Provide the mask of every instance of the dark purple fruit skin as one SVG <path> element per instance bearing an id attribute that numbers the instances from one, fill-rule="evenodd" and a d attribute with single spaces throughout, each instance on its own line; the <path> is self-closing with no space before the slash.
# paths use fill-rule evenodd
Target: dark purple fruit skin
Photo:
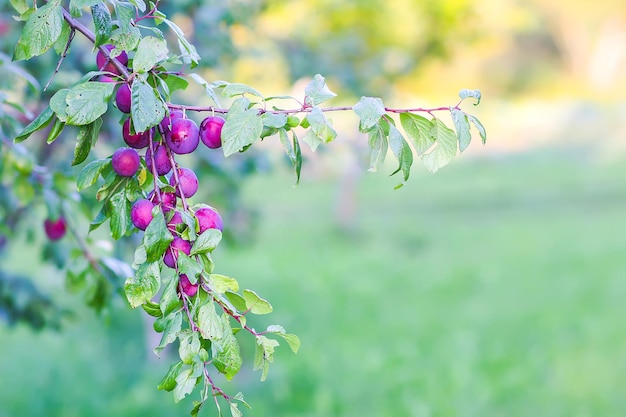
<path id="1" fill-rule="evenodd" d="M 176 109 L 172 109 L 169 115 L 165 116 L 163 120 L 160 122 L 160 126 L 162 130 L 166 133 L 170 132 L 172 122 L 177 119 L 184 118 L 184 113 L 180 110 Z"/>
<path id="2" fill-rule="evenodd" d="M 201 123 L 199 130 L 199 134 L 202 141 L 208 148 L 215 149 L 220 148 L 222 144 L 221 138 L 221 134 L 222 128 L 225 122 L 224 118 L 217 116 L 209 116 L 204 119 Z"/>
<path id="3" fill-rule="evenodd" d="M 168 212 L 176 207 L 177 198 L 175 194 L 170 192 L 163 192 L 162 189 L 160 193 L 161 199 L 160 203 L 157 195 L 153 190 L 148 196 L 151 202 L 156 205 L 160 204 L 161 208 L 164 213 Z"/>
<path id="4" fill-rule="evenodd" d="M 105 56 L 99 49 L 97 54 L 96 59 L 98 70 L 103 71 L 107 71 L 115 74 L 120 75 L 119 71 Z M 123 51 L 116 58 L 122 65 L 126 66 L 128 63 L 128 57 L 127 52 Z M 103 46 L 109 51 L 115 49 L 115 45 L 108 44 Z"/>
<path id="5" fill-rule="evenodd" d="M 200 234 L 209 229 L 217 229 L 223 232 L 223 221 L 220 215 L 214 208 L 210 207 L 203 207 L 195 211 L 195 216 L 198 221 Z"/>
<path id="6" fill-rule="evenodd" d="M 159 176 L 165 175 L 171 171 L 171 164 L 168 156 L 167 151 L 164 145 L 160 143 L 152 143 L 156 150 L 153 155 L 150 148 L 146 151 L 145 161 L 149 171 L 152 173 L 152 158 L 154 158 L 154 162 L 157 174 Z"/>
<path id="7" fill-rule="evenodd" d="M 196 123 L 190 119 L 173 119 L 171 130 L 165 137 L 165 141 L 171 151 L 177 154 L 188 154 L 196 150 L 199 144 L 199 129 Z"/>
<path id="8" fill-rule="evenodd" d="M 175 268 L 178 256 L 178 251 L 183 251 L 186 255 L 190 254 L 192 246 L 190 242 L 179 237 L 175 237 L 173 241 L 170 243 L 170 247 L 166 251 L 163 260 L 166 265 L 171 268 Z"/>
<path id="9" fill-rule="evenodd" d="M 132 134 L 130 127 L 131 119 L 129 118 L 125 120 L 123 125 L 122 132 L 124 141 L 131 147 L 137 149 L 141 149 L 147 147 L 149 143 L 149 136 L 151 132 L 149 131 Z"/>
<path id="10" fill-rule="evenodd" d="M 118 89 L 116 93 L 115 102 L 116 100 L 116 105 L 120 111 L 127 114 L 131 112 L 131 89 L 128 84 L 124 83 Z"/>
<path id="11" fill-rule="evenodd" d="M 60 239 L 65 235 L 66 231 L 66 222 L 63 217 L 59 217 L 59 218 L 55 220 L 51 219 L 46 219 L 44 222 L 44 230 L 48 238 L 52 241 L 56 241 Z"/>
<path id="12" fill-rule="evenodd" d="M 140 158 L 136 150 L 131 148 L 118 148 L 114 153 L 112 157 L 112 168 L 118 175 L 126 177 L 132 177 L 138 170 L 140 166 Z"/>
<path id="13" fill-rule="evenodd" d="M 136 227 L 141 230 L 145 230 L 151 222 L 152 218 L 152 211 L 154 204 L 150 200 L 146 199 L 141 199 L 136 201 L 133 205 L 131 209 L 131 220 L 133 224 Z"/>
<path id="14" fill-rule="evenodd" d="M 179 278 L 179 282 L 180 288 L 184 294 L 185 294 L 189 297 L 192 297 L 196 295 L 199 287 L 199 283 L 193 284 L 192 285 L 186 274 L 181 274 Z"/>
<path id="15" fill-rule="evenodd" d="M 197 192 L 198 188 L 198 180 L 196 175 L 191 169 L 185 168 L 180 168 L 176 170 L 178 175 L 184 198 L 189 198 L 193 196 Z M 180 198 L 180 192 L 179 188 L 176 184 L 176 176 L 172 175 L 169 181 L 170 185 L 174 186 L 176 190 L 176 195 Z"/>

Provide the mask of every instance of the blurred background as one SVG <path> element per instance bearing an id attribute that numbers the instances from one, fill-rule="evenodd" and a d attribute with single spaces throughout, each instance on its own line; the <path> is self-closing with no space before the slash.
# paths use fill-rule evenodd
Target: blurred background
<path id="1" fill-rule="evenodd" d="M 362 95 L 380 96 L 391 107 L 454 105 L 460 88 L 481 89 L 484 99 L 477 108 L 465 102 L 465 110 L 478 116 L 488 130 L 488 143 L 483 147 L 477 138 L 464 154 L 433 176 L 416 163 L 409 184 L 395 192 L 392 164 L 377 173 L 367 173 L 366 138 L 358 133 L 355 116 L 332 114 L 340 138 L 315 154 L 307 152 L 301 185 L 293 187 L 293 173 L 272 138 L 224 162 L 205 149 L 195 162 L 204 174 L 203 200 L 226 212 L 229 241 L 214 253 L 218 272 L 231 275 L 272 302 L 276 312 L 253 320 L 257 329 L 278 322 L 301 337 L 303 347 L 296 356 L 282 345 L 266 382 L 252 370 L 252 341 L 241 338 L 245 366 L 232 383 L 222 382 L 228 393 L 242 391 L 253 409 L 245 411 L 248 416 L 548 416 L 552 417 L 623 416 L 626 409 L 626 328 L 623 315 L 626 295 L 626 101 L 626 3 L 622 0 L 589 1 L 540 0 L 408 0 L 190 1 L 163 2 L 163 9 L 187 32 L 203 58 L 203 77 L 248 83 L 267 95 L 300 94 L 309 77 L 320 72 L 339 96 L 332 105 L 350 105 Z M 54 267 L 33 261 L 33 248 L 44 238 L 32 228 L 1 251 L 0 272 L 27 276 L 61 308 L 71 311 L 59 330 L 34 330 L 27 325 L 0 323 L 0 416 L 186 416 L 192 403 L 173 404 L 172 395 L 155 389 L 170 361 L 154 357 L 149 323 L 118 297 L 99 315 L 86 307 L 79 295 L 65 293 L 65 277 Z M 50 90 L 70 83 L 95 66 L 88 45 L 78 39 Z M 0 47 L 9 57 L 20 30 L 7 2 L 0 1 Z M 56 64 L 52 53 L 20 65 L 45 84 Z M 58 140 L 49 161 L 69 167 L 72 137 Z M 115 114 L 99 151 L 105 157 L 120 136 Z M 210 103 L 199 87 L 180 96 L 180 103 Z M 26 100 L 34 106 L 40 99 L 25 91 Z M 202 415 L 216 415 L 209 405 Z"/>

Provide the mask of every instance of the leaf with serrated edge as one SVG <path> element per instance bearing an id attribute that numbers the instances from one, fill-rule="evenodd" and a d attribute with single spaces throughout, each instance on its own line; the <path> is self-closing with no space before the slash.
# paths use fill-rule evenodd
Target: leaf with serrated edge
<path id="1" fill-rule="evenodd" d="M 380 119 L 386 112 L 383 102 L 380 98 L 374 97 L 362 97 L 353 107 L 353 111 L 356 113 L 360 120 L 360 129 L 362 132 L 366 131 L 376 125 Z"/>
<path id="2" fill-rule="evenodd" d="M 156 262 L 141 265 L 137 271 L 134 277 L 128 277 L 124 285 L 124 288 L 126 296 L 132 308 L 134 308 L 149 300 L 157 294 L 160 286 L 160 271 L 158 263 Z"/>
<path id="3" fill-rule="evenodd" d="M 223 335 L 224 336 L 220 342 L 212 344 L 213 354 L 213 363 L 216 369 L 225 376 L 226 379 L 230 381 L 239 371 L 242 364 L 242 360 L 238 343 L 231 329 L 228 316 L 224 314 L 221 319 Z"/>
<path id="4" fill-rule="evenodd" d="M 94 23 L 96 40 L 94 46 L 97 47 L 102 45 L 106 43 L 111 34 L 112 30 L 112 24 L 110 12 L 107 6 L 103 3 L 99 3 L 91 7 L 93 21 Z"/>
<path id="5" fill-rule="evenodd" d="M 247 308 L 246 304 L 246 300 L 239 294 L 235 292 L 228 290 L 224 293 L 225 296 L 232 305 L 239 311 L 245 311 Z"/>
<path id="6" fill-rule="evenodd" d="M 164 324 L 163 333 L 161 340 L 159 344 L 154 350 L 157 355 L 169 344 L 174 342 L 177 338 L 180 331 L 182 327 L 182 311 L 178 311 L 169 315 L 156 320 L 155 324 L 160 322 Z"/>
<path id="7" fill-rule="evenodd" d="M 75 166 L 83 162 L 88 156 L 98 137 L 102 124 L 102 119 L 96 119 L 95 121 L 85 126 L 82 126 L 77 137 L 77 141 L 74 152 L 74 158 L 72 162 L 72 166 Z"/>
<path id="8" fill-rule="evenodd" d="M 159 63 L 167 59 L 168 57 L 168 50 L 166 41 L 163 39 L 159 39 L 151 36 L 147 36 L 142 38 L 137 48 L 133 61 L 133 70 L 140 73 L 145 72 L 150 70 Z"/>
<path id="9" fill-rule="evenodd" d="M 481 91 L 477 90 L 464 89 L 459 92 L 459 97 L 463 100 L 467 98 L 474 98 L 478 101 L 474 104 L 476 105 L 480 104 L 481 97 Z"/>
<path id="10" fill-rule="evenodd" d="M 26 60 L 44 53 L 52 47 L 61 34 L 63 23 L 61 0 L 53 0 L 35 10 L 29 17 L 22 31 L 22 33 L 16 45 L 13 57 L 14 60 Z"/>
<path id="11" fill-rule="evenodd" d="M 219 274 L 210 274 L 208 279 L 211 290 L 219 294 L 222 294 L 229 290 L 232 291 L 238 291 L 239 287 L 238 282 L 234 278 Z"/>
<path id="12" fill-rule="evenodd" d="M 179 374 L 176 378 L 176 386 L 173 391 L 174 395 L 174 401 L 177 403 L 191 393 L 195 387 L 197 383 L 199 378 L 193 375 L 193 368 L 189 368 L 189 365 L 183 365 L 183 369 L 181 370 Z"/>
<path id="13" fill-rule="evenodd" d="M 483 145 L 486 143 L 486 139 L 487 139 L 486 135 L 486 131 L 479 119 L 472 115 L 466 115 L 473 124 L 478 131 L 481 137 Z"/>
<path id="14" fill-rule="evenodd" d="M 467 117 L 465 113 L 459 109 L 451 108 L 451 116 L 456 130 L 459 147 L 459 151 L 462 152 L 468 147 L 471 141 L 470 125 Z"/>
<path id="15" fill-rule="evenodd" d="M 90 162 L 82 169 L 78 175 L 76 180 L 78 192 L 95 184 L 101 173 L 104 168 L 110 164 L 110 159 L 98 159 Z"/>
<path id="16" fill-rule="evenodd" d="M 371 172 L 376 172 L 385 161 L 389 146 L 388 145 L 388 128 L 389 124 L 386 122 L 381 122 L 368 131 L 368 143 L 370 150 L 370 166 L 368 170 Z"/>
<path id="17" fill-rule="evenodd" d="M 114 83 L 100 82 L 85 82 L 77 85 L 70 90 L 65 99 L 67 105 L 66 109 L 67 117 L 66 123 L 72 125 L 86 125 L 96 120 L 107 111 L 109 102 L 113 93 L 115 85 Z"/>
<path id="18" fill-rule="evenodd" d="M 232 97 L 237 95 L 250 94 L 258 97 L 264 99 L 261 93 L 252 87 L 244 84 L 238 83 L 230 83 L 224 87 L 222 94 L 227 97 Z"/>
<path id="19" fill-rule="evenodd" d="M 197 237 L 193 244 L 190 254 L 192 256 L 196 254 L 205 253 L 213 251 L 219 244 L 222 238 L 222 232 L 218 229 L 207 229 L 201 234 Z"/>
<path id="20" fill-rule="evenodd" d="M 207 302 L 199 307 L 197 315 L 197 326 L 203 338 L 212 341 L 221 341 L 224 337 L 223 328 L 219 316 L 215 310 L 212 298 L 210 298 Z"/>
<path id="21" fill-rule="evenodd" d="M 162 390 L 171 391 L 176 387 L 176 378 L 180 372 L 183 365 L 183 361 L 180 361 L 170 365 L 168 371 L 161 381 L 157 387 L 158 390 Z"/>
<path id="22" fill-rule="evenodd" d="M 174 238 L 168 228 L 162 211 L 157 206 L 157 210 L 153 210 L 153 217 L 145 231 L 143 239 L 143 244 L 146 248 L 147 260 L 149 262 L 154 262 L 158 260 L 162 257 Z"/>
<path id="23" fill-rule="evenodd" d="M 131 114 L 134 128 L 138 132 L 145 132 L 151 127 L 156 125 L 162 121 L 166 113 L 166 109 L 163 102 L 152 87 L 142 77 L 144 74 L 135 78 L 131 88 Z"/>
<path id="24" fill-rule="evenodd" d="M 447 127 L 441 120 L 435 118 L 435 123 L 429 134 L 434 138 L 435 138 L 436 144 L 435 148 L 430 152 L 422 156 L 422 162 L 429 171 L 433 173 L 450 162 L 456 155 L 458 145 L 455 132 Z"/>
<path id="25" fill-rule="evenodd" d="M 395 189 L 402 187 L 409 177 L 410 173 L 410 169 L 413 162 L 413 154 L 406 141 L 397 128 L 392 124 L 389 125 L 389 147 L 398 160 L 398 168 L 391 175 L 401 171 L 403 175 L 403 182 L 395 186 Z"/>
<path id="26" fill-rule="evenodd" d="M 272 313 L 273 309 L 270 303 L 257 295 L 254 291 L 247 289 L 243 290 L 243 296 L 245 300 L 246 306 L 247 309 L 254 314 L 265 314 Z"/>
<path id="27" fill-rule="evenodd" d="M 224 156 L 228 156 L 238 152 L 244 147 L 253 143 L 260 138 L 263 127 L 262 121 L 258 114 L 258 110 L 254 109 L 248 109 L 249 100 L 244 97 L 240 97 L 233 102 L 230 109 L 221 133 L 222 141 L 222 145 Z"/>
<path id="28" fill-rule="evenodd" d="M 326 84 L 324 77 L 317 73 L 305 88 L 306 104 L 312 106 L 316 106 L 322 103 L 327 100 L 336 96 L 336 94 L 330 90 Z"/>
<path id="29" fill-rule="evenodd" d="M 401 113 L 400 118 L 401 124 L 406 134 L 412 141 L 418 155 L 421 155 L 430 149 L 435 142 L 435 139 L 429 134 L 433 126 L 432 121 L 422 116 L 410 113 Z"/>
<path id="30" fill-rule="evenodd" d="M 188 364 L 193 364 L 195 356 L 199 354 L 200 350 L 200 341 L 198 337 L 198 333 L 194 331 L 188 329 L 183 331 L 179 333 L 179 356 L 183 363 Z"/>
<path id="31" fill-rule="evenodd" d="M 257 337 L 257 344 L 256 349 L 253 370 L 262 370 L 261 381 L 265 381 L 267 377 L 269 370 L 269 364 L 274 361 L 273 355 L 274 353 L 275 347 L 279 346 L 279 342 L 273 339 L 270 339 L 261 335 Z"/>

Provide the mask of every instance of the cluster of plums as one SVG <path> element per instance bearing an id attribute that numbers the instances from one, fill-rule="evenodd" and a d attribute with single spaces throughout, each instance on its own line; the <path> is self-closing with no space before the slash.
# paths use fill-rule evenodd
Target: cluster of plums
<path id="1" fill-rule="evenodd" d="M 198 180 L 196 175 L 191 169 L 177 166 L 173 155 L 189 154 L 196 150 L 201 140 L 208 148 L 215 149 L 221 147 L 221 133 L 225 120 L 218 116 L 207 116 L 199 126 L 192 120 L 187 118 L 183 111 L 176 109 L 169 109 L 169 112 L 157 127 L 144 132 L 134 132 L 130 116 L 122 124 L 122 136 L 127 146 L 116 149 L 111 158 L 112 169 L 120 176 L 133 177 L 141 167 L 142 157 L 138 151 L 145 149 L 143 157 L 148 171 L 159 176 L 168 178 L 171 188 L 154 190 L 145 198 L 135 201 L 131 210 L 131 220 L 134 226 L 141 230 L 146 230 L 153 217 L 153 207 L 160 206 L 168 221 L 167 226 L 174 238 L 162 259 L 169 268 L 177 269 L 177 258 L 180 250 L 189 256 L 193 243 L 182 238 L 176 226 L 183 223 L 180 209 L 177 204 L 179 199 L 192 197 L 198 191 Z M 188 209 L 190 214 L 196 219 L 198 235 L 211 228 L 223 230 L 223 222 L 221 216 L 214 208 L 205 205 L 195 210 Z M 127 114 L 131 113 L 131 86 L 127 83 L 122 83 L 116 91 L 115 104 L 120 111 Z M 55 220 L 47 219 L 43 226 L 50 240 L 60 239 L 65 232 L 65 223 L 63 219 Z M 107 56 L 99 51 L 96 58 L 98 69 L 119 75 L 119 71 Z M 194 296 L 198 289 L 198 284 L 192 285 L 187 276 L 182 273 L 179 278 L 179 289 L 189 296 Z M 115 58 L 123 65 L 128 65 L 128 55 L 123 52 Z M 105 45 L 109 51 L 115 48 L 111 45 Z"/>

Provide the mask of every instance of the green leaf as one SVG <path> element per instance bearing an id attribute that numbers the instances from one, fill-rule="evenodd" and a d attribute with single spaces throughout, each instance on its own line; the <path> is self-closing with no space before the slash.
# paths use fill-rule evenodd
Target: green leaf
<path id="1" fill-rule="evenodd" d="M 133 21 L 134 21 L 136 12 L 134 8 L 131 4 L 119 2 L 115 2 L 114 5 L 117 18 L 118 29 L 117 29 L 112 32 L 111 41 L 117 47 L 111 51 L 111 57 L 116 57 L 123 51 L 130 51 L 135 50 L 141 38 L 141 34 L 138 28 L 134 26 Z"/>
<path id="2" fill-rule="evenodd" d="M 108 159 L 103 159 L 95 160 L 89 163 L 82 169 L 78 175 L 76 180 L 78 192 L 95 184 L 103 169 L 110 164 L 110 160 Z"/>
<path id="3" fill-rule="evenodd" d="M 335 139 L 337 135 L 331 124 L 330 120 L 327 120 L 322 111 L 318 108 L 313 108 L 310 113 L 306 116 L 305 120 L 310 124 L 310 128 L 305 135 L 303 139 L 311 148 L 314 152 L 321 143 L 328 143 Z"/>
<path id="4" fill-rule="evenodd" d="M 14 51 L 13 60 L 26 60 L 44 53 L 52 47 L 61 34 L 63 25 L 63 20 L 61 0 L 53 0 L 36 9 L 29 17 L 23 29 Z"/>
<path id="5" fill-rule="evenodd" d="M 302 163 L 302 159 L 301 148 L 297 137 L 295 133 L 296 132 L 292 132 L 293 146 L 296 158 L 294 165 L 295 169 L 296 177 L 296 183 L 294 184 L 298 185 L 299 183 L 301 172 Z"/>
<path id="6" fill-rule="evenodd" d="M 170 244 L 174 239 L 174 238 L 168 228 L 163 213 L 160 208 L 156 207 L 153 211 L 153 218 L 146 229 L 143 238 L 143 244 L 146 250 L 147 262 L 155 262 L 163 256 Z"/>
<path id="7" fill-rule="evenodd" d="M 298 337 L 294 334 L 288 334 L 282 326 L 278 325 L 269 325 L 266 331 L 277 335 L 281 337 L 286 340 L 291 349 L 295 353 L 297 353 L 300 347 L 300 341 Z"/>
<path id="8" fill-rule="evenodd" d="M 93 122 L 105 113 L 114 90 L 115 84 L 106 82 L 86 82 L 77 85 L 70 90 L 65 99 L 67 106 L 65 110 L 67 114 L 67 118 L 66 123 L 72 125 L 86 125 Z"/>
<path id="9" fill-rule="evenodd" d="M 15 137 L 14 142 L 19 143 L 27 139 L 33 133 L 44 128 L 51 122 L 54 117 L 54 113 L 50 106 L 48 106 L 30 123 Z"/>
<path id="10" fill-rule="evenodd" d="M 141 265 L 137 271 L 134 277 L 127 278 L 124 285 L 124 290 L 131 307 L 135 308 L 149 300 L 156 295 L 160 287 L 160 271 L 158 262 L 154 262 Z"/>
<path id="11" fill-rule="evenodd" d="M 260 137 L 263 127 L 262 121 L 258 114 L 258 110 L 254 109 L 248 109 L 249 101 L 246 97 L 240 97 L 233 102 L 227 116 L 226 121 L 222 129 L 222 144 L 224 155 L 228 156 L 240 151 L 245 147 L 255 142 Z"/>
<path id="12" fill-rule="evenodd" d="M 413 154 L 406 141 L 394 124 L 390 124 L 389 137 L 389 146 L 398 161 L 399 165 L 397 169 L 391 175 L 401 171 L 403 175 L 403 180 L 400 184 L 396 185 L 395 189 L 402 187 L 409 177 L 410 173 L 410 169 L 413 162 Z"/>
<path id="13" fill-rule="evenodd" d="M 459 149 L 461 153 L 470 145 L 471 139 L 470 127 L 467 116 L 463 111 L 453 108 L 450 109 L 452 119 L 456 130 L 457 138 L 459 145 Z"/>
<path id="14" fill-rule="evenodd" d="M 279 346 L 279 342 L 273 339 L 270 339 L 261 335 L 257 337 L 257 342 L 255 354 L 254 365 L 253 370 L 262 370 L 261 381 L 265 381 L 267 377 L 269 370 L 269 364 L 274 361 L 274 353 L 275 347 Z"/>
<path id="15" fill-rule="evenodd" d="M 356 113 L 360 120 L 359 128 L 361 132 L 364 132 L 375 126 L 386 112 L 383 102 L 380 98 L 374 97 L 361 97 L 358 103 L 354 104 L 353 111 Z"/>
<path id="16" fill-rule="evenodd" d="M 85 126 L 81 126 L 77 137 L 77 141 L 74 152 L 74 157 L 72 162 L 72 166 L 75 166 L 83 162 L 88 156 L 92 147 L 97 140 L 102 124 L 102 119 L 98 119 Z"/>
<path id="17" fill-rule="evenodd" d="M 203 269 L 201 265 L 193 259 L 188 256 L 183 252 L 179 250 L 178 254 L 177 263 L 178 269 L 181 274 L 186 274 L 191 284 L 195 284 L 197 281 L 197 277 L 202 273 Z"/>
<path id="18" fill-rule="evenodd" d="M 215 309 L 212 297 L 204 304 L 198 309 L 197 318 L 197 326 L 203 338 L 212 341 L 221 341 L 224 337 L 224 333 L 220 318 Z"/>
<path id="19" fill-rule="evenodd" d="M 401 113 L 400 118 L 401 124 L 406 134 L 412 141 L 418 155 L 421 155 L 431 148 L 435 142 L 435 138 L 430 133 L 434 125 L 434 122 L 419 115 L 408 113 Z"/>
<path id="20" fill-rule="evenodd" d="M 270 128 L 274 128 L 278 129 L 282 128 L 286 125 L 288 116 L 283 113 L 279 113 L 267 112 L 261 115 L 263 125 Z"/>
<path id="21" fill-rule="evenodd" d="M 229 290 L 235 292 L 239 290 L 239 286 L 238 282 L 234 278 L 218 274 L 209 274 L 208 284 L 212 291 L 219 294 L 222 294 Z"/>
<path id="22" fill-rule="evenodd" d="M 370 163 L 369 172 L 376 172 L 385 161 L 388 150 L 389 123 L 381 119 L 381 121 L 368 131 L 368 143 L 370 150 Z"/>
<path id="23" fill-rule="evenodd" d="M 219 342 L 212 344 L 213 354 L 213 363 L 216 369 L 225 376 L 226 379 L 230 381 L 239 371 L 242 364 L 242 360 L 238 343 L 231 329 L 228 316 L 225 313 L 221 318 L 223 337 Z"/>
<path id="24" fill-rule="evenodd" d="M 175 91 L 180 90 L 184 90 L 188 87 L 189 83 L 187 80 L 182 77 L 175 74 L 159 74 L 160 79 L 164 82 L 168 89 L 170 94 Z"/>
<path id="25" fill-rule="evenodd" d="M 433 173 L 450 162 L 456 155 L 457 151 L 457 140 L 455 132 L 450 129 L 439 119 L 435 119 L 433 127 L 431 128 L 430 135 L 435 139 L 436 145 L 432 151 L 422 156 L 422 161 L 424 165 L 429 171 Z"/>
<path id="26" fill-rule="evenodd" d="M 221 107 L 217 96 L 215 93 L 213 85 L 208 83 L 206 80 L 199 75 L 195 73 L 192 73 L 188 75 L 197 83 L 205 87 L 205 91 L 206 93 L 211 99 L 215 104 L 216 106 Z"/>
<path id="27" fill-rule="evenodd" d="M 173 313 L 158 319 L 155 322 L 155 328 L 158 326 L 162 328 L 163 335 L 159 344 L 154 350 L 157 355 L 169 344 L 173 343 L 177 338 L 180 331 L 182 327 L 182 311 L 177 311 Z"/>
<path id="28" fill-rule="evenodd" d="M 220 242 L 222 238 L 222 232 L 218 229 L 208 229 L 199 235 L 193 244 L 190 254 L 191 256 L 202 253 L 207 253 L 213 251 L 217 247 Z"/>
<path id="29" fill-rule="evenodd" d="M 259 297 L 255 292 L 251 290 L 245 289 L 243 292 L 243 296 L 245 300 L 246 305 L 246 309 L 255 314 L 267 314 L 273 311 L 271 304 L 267 301 Z"/>
<path id="30" fill-rule="evenodd" d="M 142 307 L 147 314 L 153 317 L 159 318 L 163 316 L 159 305 L 149 300 L 142 304 Z"/>
<path id="31" fill-rule="evenodd" d="M 337 95 L 329 89 L 325 82 L 325 78 L 317 73 L 305 88 L 305 104 L 309 106 L 316 106 L 327 100 L 332 98 Z"/>
<path id="32" fill-rule="evenodd" d="M 58 55 L 62 55 L 67 47 L 69 52 L 68 44 L 71 34 L 71 28 L 67 22 L 63 19 L 61 34 L 55 42 L 53 46 L 55 51 Z"/>
<path id="33" fill-rule="evenodd" d="M 486 131 L 479 119 L 472 115 L 466 115 L 473 124 L 478 131 L 481 137 L 483 145 L 486 143 Z"/>
<path id="34" fill-rule="evenodd" d="M 162 294 L 159 303 L 160 308 L 163 316 L 168 316 L 172 312 L 180 308 L 182 302 L 179 297 L 177 292 L 178 284 L 178 277 L 174 277 L 168 281 Z"/>
<path id="35" fill-rule="evenodd" d="M 57 118 L 55 122 L 50 130 L 47 140 L 47 143 L 50 144 L 54 142 L 59 136 L 62 132 L 66 124 Z"/>
<path id="36" fill-rule="evenodd" d="M 295 132 L 292 132 L 292 140 L 291 142 L 285 129 L 279 129 L 279 137 L 280 141 L 284 148 L 292 164 L 295 169 L 296 177 L 296 186 L 299 182 L 302 163 L 302 159 L 300 145 Z"/>
<path id="37" fill-rule="evenodd" d="M 129 0 L 131 4 L 133 4 L 139 11 L 144 12 L 146 11 L 146 5 L 144 1 L 142 0 Z"/>
<path id="38" fill-rule="evenodd" d="M 464 89 L 459 92 L 459 96 L 461 100 L 465 100 L 467 98 L 474 98 L 478 101 L 474 104 L 476 105 L 480 104 L 481 97 L 481 91 L 477 90 Z"/>
<path id="39" fill-rule="evenodd" d="M 110 223 L 111 235 L 113 239 L 118 240 L 128 232 L 131 226 L 131 221 L 130 217 L 131 205 L 127 198 L 125 190 L 123 190 L 114 194 L 109 198 L 108 205 L 110 209 L 111 216 L 110 217 Z"/>
<path id="40" fill-rule="evenodd" d="M 231 415 L 233 417 L 242 417 L 243 415 L 243 414 L 238 408 L 238 404 L 236 403 L 231 402 L 229 403 Z"/>
<path id="41" fill-rule="evenodd" d="M 239 95 L 250 94 L 258 97 L 262 99 L 264 98 L 262 94 L 254 88 L 244 84 L 238 83 L 228 83 L 224 88 L 222 94 L 227 97 L 233 97 Z"/>
<path id="42" fill-rule="evenodd" d="M 146 36 L 140 40 L 133 62 L 133 70 L 139 73 L 150 71 L 155 66 L 168 58 L 168 50 L 166 41 L 164 39 L 160 39 L 150 36 Z"/>
<path id="43" fill-rule="evenodd" d="M 51 97 L 49 105 L 51 109 L 61 121 L 66 122 L 68 117 L 67 112 L 67 105 L 66 98 L 70 91 L 70 89 L 60 89 Z"/>
<path id="44" fill-rule="evenodd" d="M 94 46 L 95 47 L 101 46 L 107 42 L 111 35 L 112 29 L 111 14 L 110 16 L 109 8 L 103 3 L 99 2 L 92 6 L 91 9 L 95 30 L 95 34 L 96 38 Z"/>
<path id="45" fill-rule="evenodd" d="M 224 295 L 233 306 L 239 311 L 243 311 L 247 310 L 246 301 L 244 297 L 237 293 L 229 290 L 227 291 L 226 291 Z"/>
<path id="46" fill-rule="evenodd" d="M 191 364 L 194 362 L 194 358 L 199 354 L 201 345 L 198 337 L 198 333 L 188 329 L 179 333 L 179 356 L 184 364 Z"/>
<path id="47" fill-rule="evenodd" d="M 189 364 L 182 369 L 179 374 L 176 378 L 176 386 L 173 391 L 174 395 L 174 401 L 177 403 L 191 393 L 197 384 L 199 380 L 199 376 L 194 376 L 193 368 L 189 368 Z"/>
<path id="48" fill-rule="evenodd" d="M 151 127 L 160 123 L 165 116 L 166 112 L 166 108 L 157 91 L 149 85 L 145 79 L 144 74 L 135 78 L 131 88 L 131 114 L 134 127 L 136 132 L 145 132 Z"/>
<path id="49" fill-rule="evenodd" d="M 72 1 L 74 7 L 78 8 L 89 7 L 101 2 L 103 0 L 71 0 L 71 3 Z"/>
<path id="50" fill-rule="evenodd" d="M 171 364 L 168 371 L 161 381 L 157 387 L 158 390 L 162 390 L 171 391 L 176 387 L 176 379 L 180 372 L 183 365 L 182 360 L 173 364 Z"/>
<path id="51" fill-rule="evenodd" d="M 183 31 L 173 22 L 167 19 L 162 20 L 174 33 L 178 39 L 178 43 L 181 53 L 181 57 L 185 63 L 191 63 L 192 67 L 197 65 L 199 60 L 201 59 L 197 52 L 195 47 L 186 39 Z"/>

